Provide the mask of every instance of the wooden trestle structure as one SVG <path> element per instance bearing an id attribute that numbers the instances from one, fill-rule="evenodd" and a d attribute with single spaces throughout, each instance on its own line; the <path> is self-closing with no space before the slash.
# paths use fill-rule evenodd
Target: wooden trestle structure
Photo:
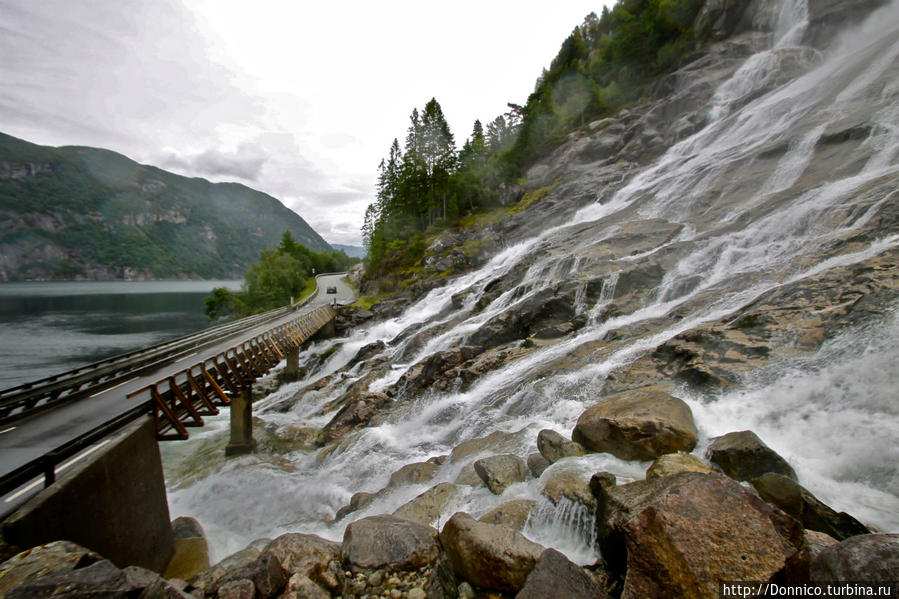
<path id="1" fill-rule="evenodd" d="M 153 412 L 158 440 L 184 440 L 189 438 L 188 428 L 204 426 L 203 417 L 218 414 L 220 407 L 230 405 L 232 398 L 249 389 L 255 380 L 263 376 L 333 320 L 337 312 L 329 305 L 323 305 L 287 323 L 241 343 L 201 362 L 129 394 L 129 399 L 149 392 L 153 406 Z"/>

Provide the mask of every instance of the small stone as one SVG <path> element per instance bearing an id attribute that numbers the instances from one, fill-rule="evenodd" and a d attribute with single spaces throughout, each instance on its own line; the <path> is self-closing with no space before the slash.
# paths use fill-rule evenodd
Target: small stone
<path id="1" fill-rule="evenodd" d="M 427 599 L 427 595 L 424 590 L 419 587 L 417 587 L 410 590 L 407 594 L 408 599 Z"/>
<path id="2" fill-rule="evenodd" d="M 401 580 L 399 578 L 395 576 L 391 576 L 388 580 L 388 585 L 393 586 L 397 586 L 401 584 Z"/>
<path id="3" fill-rule="evenodd" d="M 458 595 L 459 599 L 475 599 L 475 593 L 471 585 L 467 582 L 463 582 L 458 585 Z"/>
<path id="4" fill-rule="evenodd" d="M 383 573 L 381 571 L 377 571 L 368 576 L 368 582 L 372 587 L 377 587 L 382 585 L 384 577 Z"/>
<path id="5" fill-rule="evenodd" d="M 397 589 L 393 589 L 390 591 L 390 595 L 391 599 L 401 599 L 403 595 L 402 591 L 401 591 Z"/>
<path id="6" fill-rule="evenodd" d="M 513 483 L 525 481 L 526 475 L 526 466 L 523 460 L 514 454 L 501 454 L 478 460 L 474 463 L 475 470 L 493 494 L 500 494 Z"/>

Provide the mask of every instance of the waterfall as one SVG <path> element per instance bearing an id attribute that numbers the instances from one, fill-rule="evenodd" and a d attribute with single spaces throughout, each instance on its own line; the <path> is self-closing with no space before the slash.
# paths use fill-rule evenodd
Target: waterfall
<path id="1" fill-rule="evenodd" d="M 257 403 L 256 414 L 266 427 L 321 427 L 333 416 L 324 408 L 364 374 L 360 368 L 341 370 L 362 347 L 381 341 L 391 368 L 368 386 L 371 391 L 391 388 L 410 366 L 439 351 L 463 345 L 484 323 L 545 290 L 571 283 L 576 314 L 588 314 L 585 326 L 481 376 L 468 387 L 404 397 L 382 421 L 356 432 L 325 456 L 305 448 L 228 460 L 187 458 L 191 451 L 207 456 L 212 437 L 225 435 L 227 414 L 212 419 L 214 427 L 176 449 L 164 444 L 172 514 L 198 516 L 220 558 L 258 538 L 296 529 L 339 540 L 352 518 L 392 511 L 433 484 L 454 481 L 462 465 L 445 462 L 431 481 L 383 494 L 368 508 L 336 523 L 331 519 L 356 491 L 378 492 L 400 466 L 448 453 L 461 442 L 499 431 L 510 433 L 510 452 L 526 456 L 542 428 L 569 432 L 584 409 L 602 393 L 606 376 L 680 333 L 723 318 L 766 293 L 839 266 L 851 266 L 899 246 L 899 232 L 888 229 L 873 237 L 860 234 L 897 205 L 899 169 L 899 5 L 895 0 L 824 54 L 797 46 L 809 21 L 806 1 L 784 2 L 770 48 L 751 56 L 713 93 L 705 126 L 613 188 L 596 190 L 597 199 L 558 225 L 505 248 L 486 264 L 428 293 L 399 316 L 356 331 L 351 339 L 320 341 L 305 353 L 313 376 Z M 899 487 L 895 391 L 899 386 L 899 328 L 893 306 L 884 309 L 885 324 L 848 330 L 812 355 L 776 361 L 748 378 L 741 389 L 712 396 L 681 392 L 695 413 L 702 446 L 714 435 L 750 427 L 794 464 L 804 485 L 836 509 L 847 511 L 882 530 L 899 531 Z M 459 508 L 478 516 L 512 498 L 538 498 L 524 533 L 585 563 L 594 557 L 591 514 L 564 499 L 555 507 L 540 496 L 545 476 L 514 485 L 499 497 L 482 487 L 465 487 L 443 516 Z M 618 238 L 634 220 L 677 224 L 678 233 L 633 254 L 592 259 L 591 247 Z M 584 473 L 607 469 L 624 482 L 642 477 L 647 465 L 596 454 L 580 459 Z M 828 160 L 827 141 L 843 131 L 860 138 L 850 155 Z M 275 410 L 306 384 L 330 374 L 335 378 L 285 411 Z M 577 369 L 547 368 L 586 348 L 595 353 Z M 658 265 L 662 275 L 640 279 L 631 273 L 642 265 Z M 648 286 L 628 304 L 620 299 L 640 284 Z M 779 84 L 788 58 L 799 71 Z M 616 330 L 628 333 L 617 344 L 607 341 Z M 496 280 L 505 283 L 502 294 L 493 291 Z"/>

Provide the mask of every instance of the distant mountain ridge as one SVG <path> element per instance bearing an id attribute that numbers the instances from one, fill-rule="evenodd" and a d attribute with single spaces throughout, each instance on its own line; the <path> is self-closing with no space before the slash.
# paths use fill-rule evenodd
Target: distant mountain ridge
<path id="1" fill-rule="evenodd" d="M 0 281 L 89 279 L 240 278 L 264 248 L 276 246 L 285 230 L 290 230 L 296 241 L 315 251 L 332 251 L 331 246 L 298 215 L 273 197 L 237 183 L 213 183 L 201 178 L 183 177 L 155 167 L 140 164 L 120 154 L 99 148 L 69 146 L 56 148 L 41 146 L 0 133 Z"/>
<path id="2" fill-rule="evenodd" d="M 343 251 L 348 257 L 352 257 L 365 258 L 365 248 L 361 246 L 348 245 L 342 244 L 331 243 L 330 245 L 336 250 Z"/>

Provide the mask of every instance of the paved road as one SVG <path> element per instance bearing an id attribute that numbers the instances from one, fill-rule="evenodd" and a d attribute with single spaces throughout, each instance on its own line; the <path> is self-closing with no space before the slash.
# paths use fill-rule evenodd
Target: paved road
<path id="1" fill-rule="evenodd" d="M 353 291 L 342 279 L 346 273 L 317 275 L 317 293 L 297 311 L 220 341 L 148 374 L 124 382 L 118 386 L 99 393 L 86 399 L 63 405 L 21 420 L 0 429 L 0 476 L 5 475 L 85 434 L 106 422 L 137 407 L 150 399 L 149 392 L 129 399 L 127 394 L 141 389 L 170 375 L 184 370 L 206 359 L 211 358 L 243 342 L 294 319 L 299 315 L 326 303 L 351 303 L 355 298 Z M 14 493 L 0 501 L 0 513 L 5 512 Z M 327 287 L 337 287 L 337 294 L 326 294 Z M 12 501 L 19 503 L 17 496 Z"/>

